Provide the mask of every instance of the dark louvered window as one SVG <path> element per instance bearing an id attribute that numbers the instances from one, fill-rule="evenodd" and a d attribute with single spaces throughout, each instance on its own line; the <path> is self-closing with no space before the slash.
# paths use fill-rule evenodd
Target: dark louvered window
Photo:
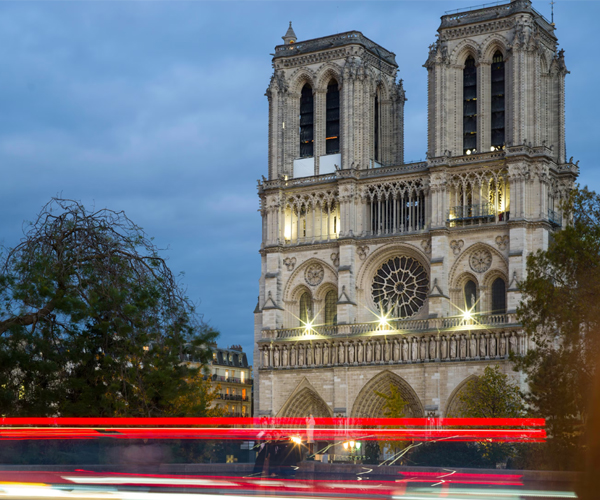
<path id="1" fill-rule="evenodd" d="M 380 128 L 379 105 L 379 100 L 376 94 L 374 104 L 374 159 L 379 162 L 379 135 Z"/>
<path id="2" fill-rule="evenodd" d="M 339 91 L 337 82 L 334 81 L 328 85 L 326 99 L 326 154 L 335 154 L 340 152 L 340 120 Z"/>
<path id="3" fill-rule="evenodd" d="M 505 65 L 503 56 L 498 50 L 494 55 L 491 70 L 492 102 L 491 125 L 491 142 L 492 150 L 498 150 L 503 149 L 505 142 Z"/>
<path id="4" fill-rule="evenodd" d="M 492 314 L 506 314 L 506 288 L 505 281 L 501 278 L 497 278 L 492 285 Z"/>
<path id="5" fill-rule="evenodd" d="M 312 319 L 312 309 L 313 311 L 311 295 L 307 292 L 306 292 L 301 295 L 300 300 L 300 310 L 299 312 L 300 326 L 304 326 L 307 322 L 308 324 Z"/>
<path id="6" fill-rule="evenodd" d="M 477 69 L 475 65 L 475 59 L 470 55 L 465 62 L 465 67 L 463 71 L 463 154 L 472 154 L 477 152 Z"/>
<path id="7" fill-rule="evenodd" d="M 465 284 L 464 289 L 465 307 L 468 312 L 473 312 L 477 302 L 477 290 L 476 285 L 471 279 Z"/>
<path id="8" fill-rule="evenodd" d="M 337 294 L 335 290 L 330 290 L 325 297 L 325 324 L 332 325 L 337 323 Z"/>
<path id="9" fill-rule="evenodd" d="M 300 103 L 300 157 L 313 157 L 314 135 L 314 103 L 312 87 L 306 83 L 302 89 Z"/>

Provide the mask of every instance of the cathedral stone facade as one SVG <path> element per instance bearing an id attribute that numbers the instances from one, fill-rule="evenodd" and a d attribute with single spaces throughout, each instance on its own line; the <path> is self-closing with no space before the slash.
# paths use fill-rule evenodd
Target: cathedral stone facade
<path id="1" fill-rule="evenodd" d="M 266 94 L 269 101 L 269 147 L 268 176 L 258 186 L 262 219 L 261 271 L 259 301 L 255 313 L 255 414 L 277 416 L 382 416 L 384 400 L 376 392 L 389 393 L 395 385 L 407 400 L 409 416 L 446 416 L 459 413 L 459 394 L 466 381 L 492 363 L 519 380 L 511 368 L 508 355 L 526 353 L 529 343 L 514 314 L 520 299 L 518 285 L 526 273 L 526 257 L 539 249 L 547 249 L 550 236 L 564 224 L 559 205 L 577 178 L 578 166 L 566 158 L 564 122 L 564 78 L 568 72 L 551 23 L 534 10 L 529 0 L 516 0 L 509 3 L 442 16 L 437 38 L 424 65 L 428 73 L 428 150 L 425 162 L 405 163 L 403 155 L 404 92 L 394 54 L 356 31 L 299 42 L 291 26 L 273 55 L 274 71 Z"/>

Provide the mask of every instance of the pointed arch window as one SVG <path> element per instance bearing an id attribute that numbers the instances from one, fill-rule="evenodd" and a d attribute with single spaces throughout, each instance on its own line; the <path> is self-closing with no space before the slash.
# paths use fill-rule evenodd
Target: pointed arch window
<path id="1" fill-rule="evenodd" d="M 327 87 L 326 102 L 326 154 L 337 154 L 340 150 L 340 121 L 339 90 L 337 81 L 331 81 Z"/>
<path id="2" fill-rule="evenodd" d="M 379 93 L 379 89 L 376 93 L 374 103 L 374 133 L 373 137 L 374 141 L 374 161 L 380 161 L 379 149 L 380 135 L 380 117 Z"/>
<path id="3" fill-rule="evenodd" d="M 464 300 L 466 311 L 474 312 L 477 302 L 477 288 L 475 283 L 471 280 L 466 282 L 464 289 Z"/>
<path id="4" fill-rule="evenodd" d="M 466 59 L 463 74 L 463 153 L 469 155 L 477 152 L 477 69 L 475 65 L 474 57 L 470 56 Z"/>
<path id="5" fill-rule="evenodd" d="M 501 278 L 497 278 L 492 284 L 492 314 L 506 314 L 506 286 L 505 281 Z"/>
<path id="6" fill-rule="evenodd" d="M 334 290 L 329 290 L 325 296 L 325 324 L 329 325 L 333 325 L 337 323 L 337 292 Z"/>
<path id="7" fill-rule="evenodd" d="M 300 157 L 312 157 L 314 148 L 314 101 L 312 88 L 308 83 L 302 88 L 300 102 Z"/>
<path id="8" fill-rule="evenodd" d="M 304 292 L 300 298 L 300 305 L 299 312 L 300 326 L 304 326 L 304 325 L 312 320 L 313 314 L 313 309 L 312 298 L 308 292 Z"/>
<path id="9" fill-rule="evenodd" d="M 502 53 L 499 50 L 494 54 L 491 69 L 491 96 L 492 102 L 491 125 L 491 143 L 492 151 L 503 149 L 505 144 L 505 65 Z"/>

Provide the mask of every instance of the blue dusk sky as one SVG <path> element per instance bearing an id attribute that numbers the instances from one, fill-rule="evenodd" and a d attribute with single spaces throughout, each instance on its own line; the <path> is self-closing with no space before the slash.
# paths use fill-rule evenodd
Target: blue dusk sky
<path id="1" fill-rule="evenodd" d="M 476 2 L 450 1 L 327 2 L 76 1 L 4 2 L 0 3 L 0 244 L 11 247 L 22 237 L 23 220 L 31 220 L 52 196 L 77 199 L 89 207 L 122 210 L 156 240 L 174 273 L 185 272 L 183 282 L 207 321 L 221 332 L 220 345 L 241 344 L 252 357 L 253 313 L 259 289 L 261 228 L 255 181 L 267 172 L 267 100 L 264 94 L 271 75 L 271 55 L 292 20 L 299 41 L 356 29 L 396 54 L 408 100 L 405 109 L 406 161 L 424 159 L 426 147 L 426 70 L 422 67 L 444 11 L 472 6 Z M 582 161 L 580 182 L 600 191 L 597 156 L 600 109 L 600 69 L 597 44 L 600 1 L 557 1 L 554 8 L 557 33 L 570 72 L 566 85 L 567 155 Z M 534 7 L 549 19 L 551 5 L 546 1 L 534 1 Z"/>

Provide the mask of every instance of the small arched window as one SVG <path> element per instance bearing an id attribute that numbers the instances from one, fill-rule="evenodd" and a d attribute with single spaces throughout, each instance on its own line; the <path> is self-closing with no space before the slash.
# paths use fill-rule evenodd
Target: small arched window
<path id="1" fill-rule="evenodd" d="M 477 152 L 477 69 L 475 65 L 474 57 L 470 56 L 466 59 L 463 74 L 463 153 L 469 155 Z"/>
<path id="2" fill-rule="evenodd" d="M 302 88 L 300 102 L 300 157 L 313 157 L 314 141 L 314 103 L 312 87 L 308 83 Z"/>
<path id="3" fill-rule="evenodd" d="M 475 283 L 471 280 L 468 280 L 464 287 L 464 297 L 465 307 L 467 311 L 475 311 L 475 307 L 477 303 L 477 288 Z"/>
<path id="4" fill-rule="evenodd" d="M 308 292 L 304 292 L 300 298 L 300 305 L 299 312 L 300 326 L 304 326 L 304 325 L 312 320 L 313 314 L 312 312 L 313 308 L 311 296 Z"/>
<path id="5" fill-rule="evenodd" d="M 497 278 L 492 284 L 492 314 L 506 314 L 506 286 L 505 281 L 501 278 Z"/>
<path id="6" fill-rule="evenodd" d="M 335 81 L 331 81 L 327 88 L 326 101 L 326 154 L 335 154 L 340 152 L 340 128 L 339 115 L 340 117 L 339 94 L 338 83 Z"/>
<path id="7" fill-rule="evenodd" d="M 492 151 L 503 149 L 505 144 L 505 65 L 502 53 L 499 50 L 494 54 L 491 69 L 491 97 L 492 101 L 491 128 L 491 141 Z"/>
<path id="8" fill-rule="evenodd" d="M 333 325 L 337 323 L 337 294 L 335 290 L 329 290 L 325 296 L 325 324 L 329 325 Z"/>

